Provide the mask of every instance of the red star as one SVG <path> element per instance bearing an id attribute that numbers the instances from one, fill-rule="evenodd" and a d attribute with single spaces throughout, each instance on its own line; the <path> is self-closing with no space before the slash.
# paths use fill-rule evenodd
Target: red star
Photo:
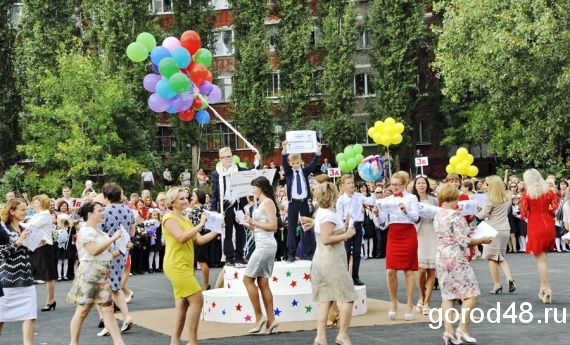
<path id="1" fill-rule="evenodd" d="M 240 306 L 242 305 L 238 303 L 238 305 L 236 305 L 236 311 L 241 311 L 242 306 Z"/>
<path id="2" fill-rule="evenodd" d="M 304 278 L 302 279 L 306 279 L 304 280 L 308 281 L 310 280 L 310 274 L 304 273 Z"/>
<path id="3" fill-rule="evenodd" d="M 212 308 L 215 308 L 216 305 L 215 300 L 212 304 Z"/>
<path id="4" fill-rule="evenodd" d="M 228 282 L 228 289 L 232 288 L 231 287 L 231 286 Z"/>
<path id="5" fill-rule="evenodd" d="M 238 279 L 238 272 L 234 272 L 234 279 Z"/>
<path id="6" fill-rule="evenodd" d="M 293 288 L 296 287 L 297 283 L 296 281 L 292 281 L 292 283 L 290 284 Z"/>
<path id="7" fill-rule="evenodd" d="M 366 303 L 365 302 L 363 298 L 362 300 L 362 304 Z"/>
<path id="8" fill-rule="evenodd" d="M 278 279 L 275 275 L 273 278 L 273 282 L 278 282 Z"/>

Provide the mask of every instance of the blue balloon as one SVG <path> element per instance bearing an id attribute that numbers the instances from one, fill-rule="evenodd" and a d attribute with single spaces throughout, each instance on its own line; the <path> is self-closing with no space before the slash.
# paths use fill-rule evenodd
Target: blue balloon
<path id="1" fill-rule="evenodd" d="M 166 112 L 170 114 L 175 114 L 179 112 L 171 105 L 166 111 Z"/>
<path id="2" fill-rule="evenodd" d="M 165 78 L 162 78 L 156 85 L 156 92 L 161 98 L 166 99 L 171 99 L 175 97 L 178 93 L 172 90 L 169 85 L 169 80 Z"/>
<path id="3" fill-rule="evenodd" d="M 170 57 L 171 57 L 171 55 L 170 51 L 166 48 L 162 46 L 157 46 L 151 51 L 150 56 L 152 63 L 158 66 L 160 62 L 163 58 Z"/>
<path id="4" fill-rule="evenodd" d="M 198 123 L 202 125 L 207 124 L 210 120 L 210 116 L 208 112 L 204 110 L 201 110 L 196 113 L 195 117 Z"/>
<path id="5" fill-rule="evenodd" d="M 178 47 L 173 50 L 171 54 L 172 57 L 177 63 L 180 68 L 185 68 L 190 64 L 191 60 L 191 56 L 187 49 L 186 49 L 182 47 Z"/>

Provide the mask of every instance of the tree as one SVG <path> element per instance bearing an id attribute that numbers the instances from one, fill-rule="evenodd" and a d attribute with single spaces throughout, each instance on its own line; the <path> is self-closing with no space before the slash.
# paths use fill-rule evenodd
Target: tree
<path id="1" fill-rule="evenodd" d="M 440 1 L 435 8 L 443 13 L 443 27 L 436 28 L 439 38 L 434 65 L 444 82 L 443 92 L 447 99 L 447 112 L 456 126 L 447 129 L 445 143 L 475 143 L 488 142 L 490 152 L 526 163 L 553 163 L 561 161 L 561 148 L 568 143 L 568 133 L 570 126 L 568 122 L 570 81 L 569 56 L 570 50 L 569 39 L 570 5 L 569 1 L 529 0 L 511 1 L 501 0 L 497 1 L 486 0 L 474 2 Z"/>

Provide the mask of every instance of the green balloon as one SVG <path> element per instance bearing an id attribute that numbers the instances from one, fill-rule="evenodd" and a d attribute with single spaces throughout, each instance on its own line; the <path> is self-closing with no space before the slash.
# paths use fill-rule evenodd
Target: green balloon
<path id="1" fill-rule="evenodd" d="M 137 42 L 132 42 L 127 48 L 127 54 L 128 58 L 135 62 L 141 62 L 148 58 L 149 53 L 146 47 L 141 43 Z"/>
<path id="2" fill-rule="evenodd" d="M 364 159 L 364 156 L 363 155 L 359 153 L 360 154 L 356 154 L 355 157 L 354 157 L 358 164 L 359 163 Z"/>
<path id="3" fill-rule="evenodd" d="M 220 164 L 221 166 L 221 162 L 219 160 L 216 164 L 216 169 Z"/>
<path id="4" fill-rule="evenodd" d="M 236 155 L 233 155 L 233 159 L 232 157 L 234 163 L 239 164 L 240 162 L 240 157 Z"/>
<path id="5" fill-rule="evenodd" d="M 339 163 L 346 160 L 345 157 L 344 153 L 338 153 L 336 156 L 336 162 Z"/>
<path id="6" fill-rule="evenodd" d="M 356 155 L 357 154 L 362 154 L 363 150 L 363 149 L 362 145 L 358 144 L 354 144 L 356 145 L 353 145 L 353 149 Z"/>
<path id="7" fill-rule="evenodd" d="M 351 172 L 358 164 L 358 163 L 355 158 L 349 158 L 347 161 L 347 165 Z"/>
<path id="8" fill-rule="evenodd" d="M 212 55 L 209 50 L 200 47 L 193 57 L 194 62 L 203 64 L 207 68 L 211 65 L 212 61 Z"/>
<path id="9" fill-rule="evenodd" d="M 242 162 L 241 161 L 238 165 L 243 168 L 246 168 L 246 164 Z"/>
<path id="10" fill-rule="evenodd" d="M 148 52 L 152 51 L 156 46 L 156 41 L 154 37 L 149 33 L 147 32 L 143 32 L 137 36 L 136 42 L 143 44 L 146 48 Z"/>
<path id="11" fill-rule="evenodd" d="M 180 72 L 178 72 L 174 74 L 169 78 L 169 85 L 172 90 L 178 93 L 182 93 L 187 91 L 190 86 L 190 81 L 187 75 L 184 74 Z"/>
<path id="12" fill-rule="evenodd" d="M 176 73 L 180 72 L 180 70 L 176 62 L 173 58 L 167 57 L 168 58 L 163 58 L 160 62 L 158 67 L 161 75 L 166 78 L 169 78 Z"/>
<path id="13" fill-rule="evenodd" d="M 347 146 L 344 150 L 345 159 L 348 160 L 349 158 L 353 158 L 355 154 L 354 150 L 353 150 L 352 146 Z"/>
<path id="14" fill-rule="evenodd" d="M 351 171 L 352 170 L 348 168 L 347 163 L 347 162 L 343 160 L 338 163 L 339 169 L 340 167 L 341 172 L 343 172 L 347 173 Z"/>
<path id="15" fill-rule="evenodd" d="M 209 104 L 208 105 L 208 100 L 207 96 L 203 95 L 202 96 L 202 105 L 199 109 L 199 110 L 203 110 L 207 108 Z"/>

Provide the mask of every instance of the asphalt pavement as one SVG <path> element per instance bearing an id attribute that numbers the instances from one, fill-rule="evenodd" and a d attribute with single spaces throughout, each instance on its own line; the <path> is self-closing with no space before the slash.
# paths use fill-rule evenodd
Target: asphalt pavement
<path id="1" fill-rule="evenodd" d="M 550 279 L 553 292 L 553 303 L 545 306 L 537 297 L 540 282 L 534 258 L 523 254 L 508 254 L 507 259 L 518 289 L 513 293 L 509 293 L 506 279 L 502 276 L 503 294 L 489 295 L 493 285 L 486 260 L 478 260 L 472 263 L 482 292 L 477 304 L 484 316 L 479 323 L 471 325 L 470 332 L 480 344 L 523 345 L 549 344 L 569 344 L 570 338 L 567 325 L 568 319 L 566 309 L 570 309 L 570 276 L 568 267 L 570 253 L 552 253 L 547 256 L 550 272 Z M 442 336 L 443 328 L 435 329 L 438 323 L 422 323 L 351 328 L 350 333 L 353 344 L 443 344 Z M 76 307 L 65 303 L 65 297 L 71 286 L 71 282 L 57 282 L 56 287 L 57 310 L 49 312 L 39 312 L 46 299 L 45 285 L 37 285 L 38 299 L 38 318 L 36 322 L 34 344 L 45 344 L 49 345 L 70 344 L 69 323 Z M 128 308 L 133 311 L 169 308 L 174 307 L 171 284 L 162 273 L 132 276 L 127 284 L 136 293 Z M 301 344 L 313 344 L 316 331 L 301 331 L 253 337 L 249 336 L 206 340 L 201 340 L 200 344 Z M 385 261 L 381 259 L 369 259 L 361 263 L 360 279 L 367 284 L 367 297 L 384 300 L 390 300 L 386 285 Z M 135 327 L 123 335 L 124 343 L 142 345 L 169 344 L 170 336 L 137 326 L 135 321 Z M 94 308 L 83 325 L 80 343 L 92 345 L 112 344 L 111 337 L 97 337 L 98 314 Z M 22 344 L 21 323 L 6 323 L 0 338 L 0 344 Z M 403 273 L 399 273 L 399 302 L 405 301 Z M 439 307 L 441 302 L 440 291 L 434 291 L 431 307 Z M 328 342 L 333 345 L 337 330 L 333 329 L 327 331 Z M 221 269 L 212 269 L 210 279 L 214 281 Z M 197 271 L 197 279 L 201 281 L 201 274 Z M 244 324 L 244 335 L 249 328 Z"/>

